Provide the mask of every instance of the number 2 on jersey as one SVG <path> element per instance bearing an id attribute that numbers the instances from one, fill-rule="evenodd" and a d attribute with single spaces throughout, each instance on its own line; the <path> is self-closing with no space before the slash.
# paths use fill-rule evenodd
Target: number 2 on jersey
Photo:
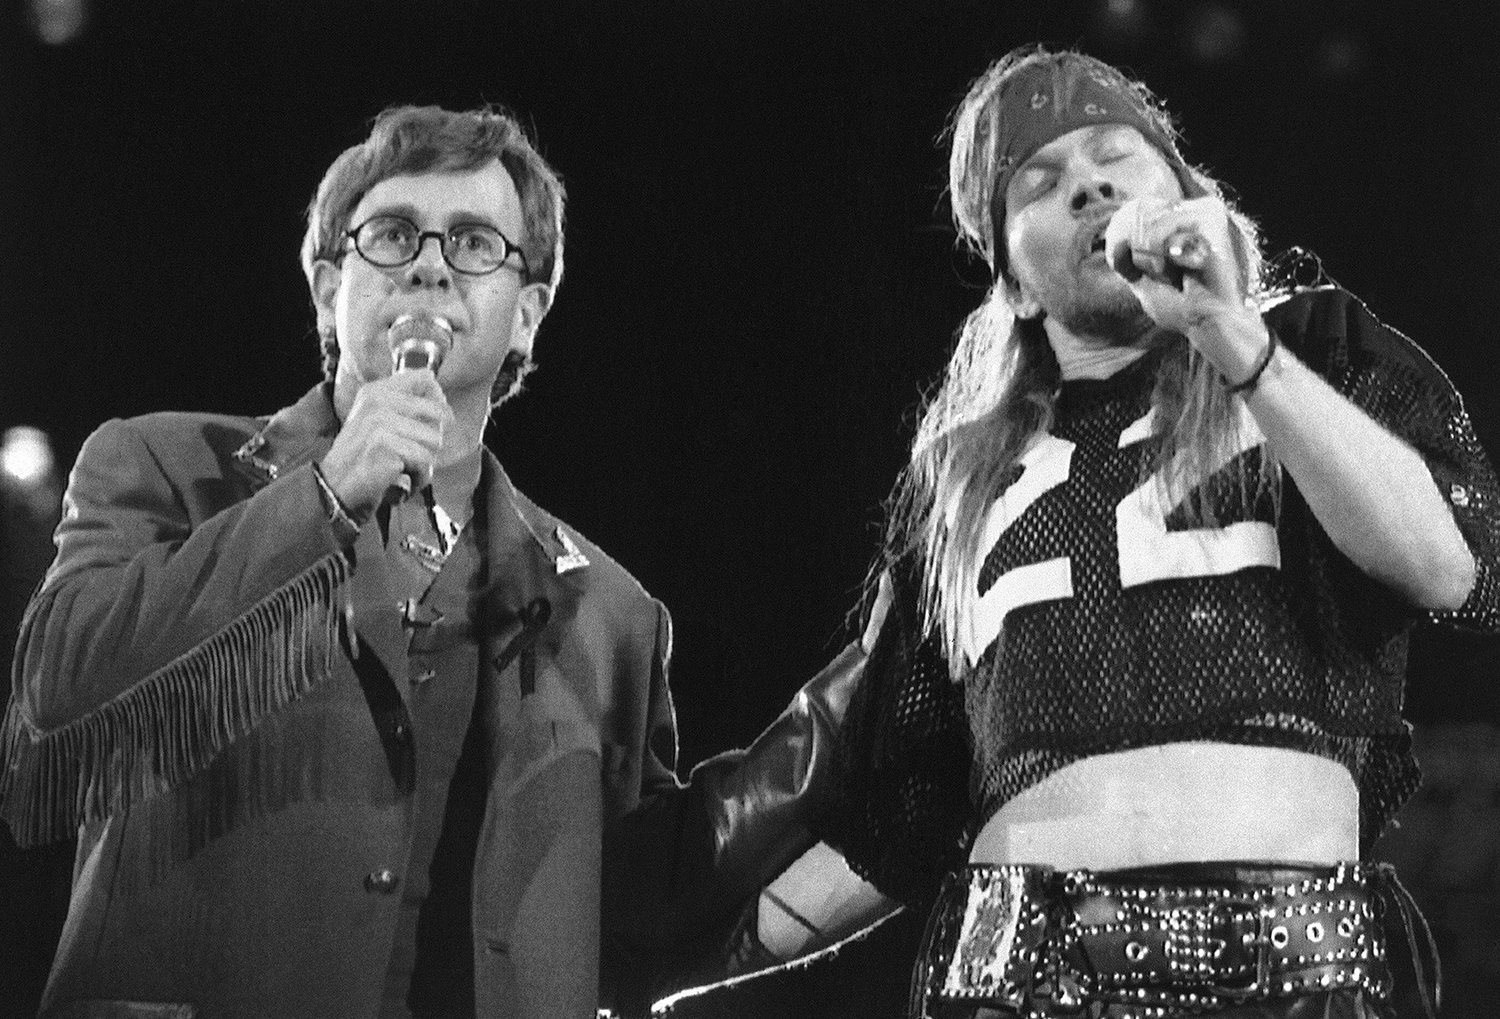
<path id="1" fill-rule="evenodd" d="M 1240 521 L 1225 526 L 1168 531 L 1167 518 L 1171 510 L 1159 475 L 1152 475 L 1116 505 L 1116 529 L 1121 585 L 1125 589 L 1157 581 L 1224 575 L 1253 566 L 1280 567 L 1280 554 L 1274 525 L 1261 521 Z M 967 658 L 972 666 L 1000 633 L 1005 617 L 1017 607 L 1073 597 L 1072 558 L 1062 556 L 1016 567 L 1002 574 L 973 605 Z M 991 505 L 980 547 L 989 551 L 1034 502 L 1069 478 L 1075 443 L 1045 433 L 1021 459 L 1023 474 Z M 1213 469 L 1224 467 L 1233 459 L 1265 441 L 1249 413 L 1241 407 L 1240 440 Z M 1153 431 L 1150 412 L 1120 433 L 1119 448 L 1148 439 Z"/>

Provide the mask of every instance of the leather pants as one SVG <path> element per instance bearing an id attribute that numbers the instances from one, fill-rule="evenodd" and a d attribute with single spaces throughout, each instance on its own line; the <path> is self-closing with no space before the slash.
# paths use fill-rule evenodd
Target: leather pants
<path id="1" fill-rule="evenodd" d="M 1227 1007 L 1207 1014 L 1210 1019 L 1398 1019 L 1390 1004 L 1369 999 L 1363 992 L 1351 989 L 1321 992 L 1295 998 L 1266 1000 Z M 1116 1006 L 1094 1006 L 1078 1011 L 1047 1013 L 1044 1019 L 1134 1019 L 1139 1013 Z M 940 1011 L 941 1019 L 1018 1019 L 1018 1013 L 1002 1009 L 955 1006 Z"/>

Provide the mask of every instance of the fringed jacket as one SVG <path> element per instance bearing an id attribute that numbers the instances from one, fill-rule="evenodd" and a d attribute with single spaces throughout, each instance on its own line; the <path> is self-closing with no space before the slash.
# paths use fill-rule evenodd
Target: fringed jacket
<path id="1" fill-rule="evenodd" d="M 24 844 L 81 835 L 72 903 L 45 1000 L 44 1015 L 367 1017 L 376 1016 L 399 906 L 398 884 L 410 850 L 413 738 L 404 704 L 409 658 L 376 527 L 367 527 L 348 545 L 331 527 L 311 464 L 326 452 L 339 426 L 323 385 L 269 419 L 172 413 L 106 423 L 85 443 L 69 482 L 56 559 L 27 611 L 18 645 L 14 695 L 3 728 L 2 814 Z M 484 519 L 485 594 L 476 621 L 490 778 L 472 885 L 477 1014 L 514 1017 L 592 1016 L 600 1003 L 601 869 L 609 856 L 620 911 L 666 907 L 655 917 L 616 915 L 607 938 L 627 964 L 604 982 L 606 996 L 639 1007 L 649 999 L 651 941 L 692 911 L 695 924 L 714 909 L 683 882 L 734 861 L 746 869 L 737 891 L 720 884 L 724 915 L 807 843 L 778 789 L 795 789 L 827 738 L 770 737 L 774 762 L 746 787 L 739 754 L 701 768 L 691 807 L 674 775 L 677 734 L 666 679 L 671 630 L 666 609 L 596 547 L 524 498 L 486 452 L 475 509 Z M 792 839 L 775 852 L 745 835 L 755 805 Z M 785 717 L 806 735 L 817 715 L 803 698 Z"/>

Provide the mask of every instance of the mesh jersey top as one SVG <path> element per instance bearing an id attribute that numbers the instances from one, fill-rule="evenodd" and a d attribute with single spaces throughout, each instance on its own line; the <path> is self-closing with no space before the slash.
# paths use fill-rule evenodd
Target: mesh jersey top
<path id="1" fill-rule="evenodd" d="M 970 615 L 975 633 L 961 684 L 953 683 L 934 639 L 921 637 L 909 567 L 892 574 L 897 593 L 846 719 L 844 795 L 822 835 L 885 893 L 911 901 L 924 898 L 947 870 L 962 862 L 971 833 L 1001 804 L 1066 764 L 1090 755 L 1186 738 L 1273 745 L 1316 753 L 1347 765 L 1360 787 L 1362 843 L 1366 848 L 1419 782 L 1401 710 L 1408 634 L 1419 613 L 1363 574 L 1335 548 L 1285 475 L 1279 515 L 1268 498 L 1248 513 L 1238 510 L 1222 474 L 1204 479 L 1202 491 L 1219 515 L 1213 527 L 1191 527 L 1143 472 L 1153 461 L 1151 397 L 1159 357 L 1147 356 L 1109 379 L 1065 383 L 1055 403 L 1053 423 L 1024 456 L 987 516 L 983 565 Z M 1297 292 L 1265 315 L 1282 342 L 1360 408 L 1422 453 L 1476 558 L 1476 584 L 1464 607 L 1432 618 L 1477 628 L 1500 629 L 1500 485 L 1478 445 L 1458 394 L 1427 356 L 1343 291 L 1326 288 Z M 1245 410 L 1236 457 L 1257 458 L 1264 439 Z"/>

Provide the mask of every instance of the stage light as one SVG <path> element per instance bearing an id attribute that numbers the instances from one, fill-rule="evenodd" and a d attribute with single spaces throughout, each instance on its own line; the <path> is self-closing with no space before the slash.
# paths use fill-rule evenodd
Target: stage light
<path id="1" fill-rule="evenodd" d="M 1340 81 L 1350 81 L 1359 77 L 1365 69 L 1368 59 L 1368 48 L 1361 37 L 1346 33 L 1335 33 L 1323 41 L 1318 51 L 1318 68 L 1325 77 Z"/>
<path id="2" fill-rule="evenodd" d="M 46 433 L 32 426 L 15 426 L 6 430 L 0 442 L 0 471 L 6 480 L 20 488 L 33 488 L 46 484 L 53 472 L 55 460 L 50 441 Z"/>
<path id="3" fill-rule="evenodd" d="M 72 41 L 82 32 L 88 20 L 87 0 L 30 0 L 29 9 L 32 27 L 40 40 L 51 45 L 62 45 Z"/>
<path id="4" fill-rule="evenodd" d="M 1150 30 L 1148 9 L 1144 0 L 1100 0 L 1094 15 L 1095 31 L 1111 45 L 1122 46 L 1136 45 L 1144 41 Z"/>
<path id="5" fill-rule="evenodd" d="M 1246 29 L 1241 15 L 1227 4 L 1209 1 L 1201 4 L 1190 13 L 1185 24 L 1185 43 L 1191 56 L 1201 64 L 1222 64 L 1234 61 L 1241 55 L 1246 41 Z"/>

